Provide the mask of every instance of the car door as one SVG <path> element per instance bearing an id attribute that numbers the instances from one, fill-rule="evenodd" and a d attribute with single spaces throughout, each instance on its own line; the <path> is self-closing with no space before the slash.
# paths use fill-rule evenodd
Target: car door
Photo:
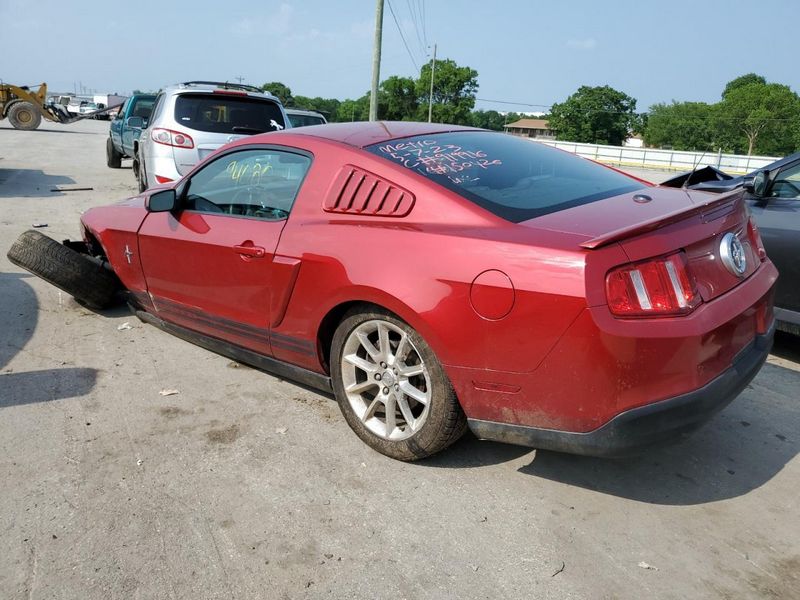
<path id="1" fill-rule="evenodd" d="M 755 218 L 766 250 L 768 255 L 779 271 L 779 277 L 776 287 L 775 304 L 777 308 L 800 313 L 800 161 L 785 167 L 775 174 L 770 174 L 770 182 L 764 197 L 752 197 L 749 202 L 751 212 Z"/>
<path id="2" fill-rule="evenodd" d="M 110 124 L 110 134 L 112 141 L 116 148 L 122 148 L 122 141 L 121 132 L 124 125 L 124 119 L 127 112 L 127 109 L 132 99 L 128 98 Z"/>
<path id="3" fill-rule="evenodd" d="M 270 308 L 272 300 L 282 297 L 280 261 L 273 261 L 280 236 L 311 162 L 311 156 L 284 148 L 266 147 L 253 149 L 231 151 L 210 162 L 194 173 L 179 188 L 179 210 L 165 213 L 149 213 L 139 231 L 139 250 L 149 294 L 159 316 L 166 320 L 266 355 L 271 354 L 269 338 Z"/>

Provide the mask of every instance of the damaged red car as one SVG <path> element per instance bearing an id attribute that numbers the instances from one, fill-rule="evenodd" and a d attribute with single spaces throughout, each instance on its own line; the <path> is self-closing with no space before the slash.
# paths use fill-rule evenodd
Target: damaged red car
<path id="1" fill-rule="evenodd" d="M 444 449 L 470 428 L 479 438 L 579 454 L 610 456 L 632 453 L 692 432 L 738 395 L 759 370 L 771 346 L 774 329 L 772 301 L 776 274 L 739 191 L 719 195 L 654 186 L 609 168 L 541 144 L 499 133 L 445 125 L 376 122 L 317 126 L 253 136 L 222 147 L 178 182 L 110 206 L 93 208 L 82 215 L 83 241 L 61 245 L 32 231 L 21 235 L 8 257 L 92 305 L 105 306 L 121 288 L 142 319 L 190 341 L 265 370 L 335 394 L 344 417 L 358 436 L 377 451 L 401 460 L 416 460 Z"/>

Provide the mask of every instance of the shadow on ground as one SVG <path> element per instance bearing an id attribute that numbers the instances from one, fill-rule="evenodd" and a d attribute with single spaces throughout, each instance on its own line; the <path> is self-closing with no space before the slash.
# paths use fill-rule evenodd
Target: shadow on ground
<path id="1" fill-rule="evenodd" d="M 800 409 L 796 400 L 800 384 L 800 373 L 774 364 L 765 364 L 758 376 L 738 398 L 691 437 L 672 446 L 655 448 L 638 457 L 623 459 L 600 459 L 543 451 L 532 453 L 531 449 L 479 441 L 469 434 L 450 449 L 418 464 L 431 467 L 464 468 L 487 466 L 511 461 L 531 452 L 531 461 L 517 470 L 523 474 L 646 503 L 669 505 L 695 505 L 741 496 L 762 486 L 778 474 L 800 451 Z"/>
<path id="2" fill-rule="evenodd" d="M 39 306 L 34 290 L 24 281 L 33 275 L 14 273 L 0 273 L 0 296 L 3 300 L 4 308 L 0 313 L 0 369 L 5 369 L 0 375 L 0 408 L 26 404 L 38 403 L 85 395 L 93 389 L 97 378 L 97 370 L 88 368 L 56 368 L 25 372 L 16 372 L 6 367 L 10 362 L 29 342 L 38 323 Z"/>
<path id="3" fill-rule="evenodd" d="M 75 185 L 75 181 L 71 178 L 66 176 L 45 174 L 41 169 L 0 169 L 0 198 L 15 197 L 46 197 L 63 196 L 64 194 L 58 190 L 52 191 L 59 186 Z"/>

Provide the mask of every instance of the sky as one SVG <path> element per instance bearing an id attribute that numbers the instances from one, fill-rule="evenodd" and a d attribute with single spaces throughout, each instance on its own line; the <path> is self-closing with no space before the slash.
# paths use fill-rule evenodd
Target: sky
<path id="1" fill-rule="evenodd" d="M 477 109 L 540 111 L 567 98 L 582 85 L 609 85 L 637 99 L 637 110 L 642 112 L 655 102 L 686 101 L 716 102 L 728 80 L 752 71 L 800 92 L 800 70 L 797 63 L 796 0 L 692 0 L 608 0 L 604 2 L 581 0 L 386 0 L 384 11 L 381 80 L 393 75 L 415 77 L 437 44 L 437 59 L 449 59 L 478 71 Z M 163 1 L 143 0 L 90 3 L 43 0 L 0 0 L 0 80 L 22 86 L 47 82 L 51 91 L 72 92 L 80 86 L 98 92 L 129 94 L 133 89 L 156 90 L 165 85 L 195 79 L 244 82 L 256 85 L 278 80 L 289 86 L 294 94 L 343 99 L 360 97 L 370 88 L 376 0 L 287 0 Z"/>

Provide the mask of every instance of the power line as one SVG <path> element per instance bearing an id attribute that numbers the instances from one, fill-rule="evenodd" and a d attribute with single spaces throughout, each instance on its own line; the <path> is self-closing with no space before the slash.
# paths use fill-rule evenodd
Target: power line
<path id="1" fill-rule="evenodd" d="M 412 24 L 414 28 L 419 48 L 423 57 L 426 55 L 425 47 L 423 43 L 422 36 L 420 30 L 419 19 L 419 15 L 415 12 L 414 5 L 411 0 L 406 0 L 406 4 L 411 17 Z"/>
<path id="2" fill-rule="evenodd" d="M 392 6 L 391 0 L 387 0 L 390 11 L 404 45 L 408 53 L 409 57 L 417 72 L 421 71 L 420 70 L 410 50 L 396 16 Z"/>

